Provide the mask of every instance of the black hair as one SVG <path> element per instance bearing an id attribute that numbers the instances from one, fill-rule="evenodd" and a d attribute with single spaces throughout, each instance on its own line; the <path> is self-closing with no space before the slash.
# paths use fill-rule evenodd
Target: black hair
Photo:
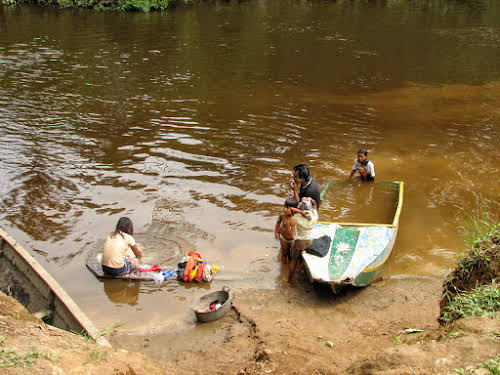
<path id="1" fill-rule="evenodd" d="M 294 171 L 298 171 L 298 177 L 301 179 L 308 180 L 309 178 L 309 170 L 306 164 L 299 164 L 294 167 Z"/>
<path id="2" fill-rule="evenodd" d="M 118 221 L 115 230 L 112 234 L 113 237 L 121 232 L 126 233 L 130 235 L 133 235 L 133 225 L 131 220 L 127 217 L 121 217 Z"/>
<path id="3" fill-rule="evenodd" d="M 366 149 L 362 148 L 360 148 L 357 153 L 359 154 L 360 153 L 365 155 L 366 157 L 368 153 Z"/>
<path id="4" fill-rule="evenodd" d="M 288 207 L 292 207 L 297 208 L 298 204 L 297 200 L 292 198 L 290 198 L 285 200 L 285 206 Z"/>

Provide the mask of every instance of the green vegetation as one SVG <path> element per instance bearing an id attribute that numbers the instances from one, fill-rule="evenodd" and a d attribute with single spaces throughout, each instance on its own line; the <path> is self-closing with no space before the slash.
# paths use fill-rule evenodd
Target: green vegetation
<path id="1" fill-rule="evenodd" d="M 446 309 L 443 313 L 441 319 L 445 324 L 454 320 L 456 316 L 467 317 L 486 315 L 496 319 L 500 318 L 500 289 L 497 283 L 491 284 L 472 289 L 471 291 L 457 294 L 447 305 Z"/>
<path id="2" fill-rule="evenodd" d="M 486 209 L 486 203 L 481 202 L 478 211 L 474 214 L 467 213 L 463 208 L 459 208 L 465 213 L 465 220 L 464 231 L 466 242 L 470 244 L 473 248 L 477 245 L 483 242 L 487 242 L 496 237 L 496 238 L 500 237 L 500 223 L 490 217 Z"/>
<path id="3" fill-rule="evenodd" d="M 86 364 L 97 362 L 106 361 L 107 359 L 107 353 L 106 351 L 102 351 L 95 347 L 89 349 L 89 357 L 86 362 Z"/>
<path id="4" fill-rule="evenodd" d="M 137 11 L 147 12 L 152 11 L 162 11 L 168 8 L 181 5 L 192 4 L 201 0 L 0 0 L 0 5 L 10 5 L 20 3 L 35 3 L 45 6 L 54 6 L 64 8 L 71 8 L 75 7 L 102 10 Z M 482 10 L 488 6 L 487 0 L 413 0 L 410 2 L 407 0 L 387 0 L 386 2 L 382 2 L 377 6 L 391 8 L 399 8 L 409 10 L 416 8 L 424 9 L 433 8 L 442 9 L 445 14 L 449 8 L 465 5 L 471 9 Z M 367 0 L 338 0 L 339 6 L 360 7 L 365 5 L 371 1 Z M 218 0 L 212 0 L 214 3 Z"/>
<path id="5" fill-rule="evenodd" d="M 403 343 L 402 339 L 396 336 L 393 336 L 392 339 L 394 345 L 398 345 L 403 344 Z"/>
<path id="6" fill-rule="evenodd" d="M 482 204 L 477 214 L 466 214 L 466 221 L 464 229 L 466 240 L 471 247 L 468 253 L 460 255 L 456 269 L 449 274 L 443 286 L 443 293 L 440 306 L 441 307 L 440 322 L 446 324 L 463 317 L 486 315 L 496 319 L 500 318 L 500 291 L 499 287 L 500 259 L 500 222 L 491 218 L 487 213 Z"/>
<path id="7" fill-rule="evenodd" d="M 48 353 L 40 352 L 35 348 L 32 348 L 30 351 L 24 354 L 20 354 L 13 350 L 9 349 L 0 349 L 0 368 L 5 367 L 29 367 L 33 366 L 34 360 L 39 359 L 45 359 L 51 361 L 60 359 L 60 357 L 52 355 Z"/>
<path id="8" fill-rule="evenodd" d="M 125 324 L 109 324 L 102 329 L 98 331 L 95 338 L 96 340 L 102 337 L 110 335 L 116 330 L 124 325 Z M 81 332 L 71 331 L 71 333 L 75 334 L 81 337 L 86 341 L 88 341 L 92 339 L 92 338 L 88 336 L 85 332 Z"/>
<path id="9" fill-rule="evenodd" d="M 152 11 L 163 11 L 170 7 L 181 5 L 186 5 L 190 4 L 192 0 L 0 0 L 0 5 L 10 5 L 18 3 L 35 3 L 44 6 L 53 6 L 63 8 L 83 8 L 101 10 L 137 11 L 147 12 Z"/>
<path id="10" fill-rule="evenodd" d="M 484 362 L 483 365 L 486 369 L 488 369 L 491 375 L 500 375 L 500 356 L 497 356 L 497 357 Z"/>
<path id="11" fill-rule="evenodd" d="M 488 360 L 478 365 L 475 369 L 471 369 L 457 368 L 453 369 L 457 374 L 464 375 L 484 374 L 484 370 L 481 370 L 481 372 L 477 372 L 475 371 L 483 368 L 489 371 L 489 375 L 500 375 L 500 356 L 496 357 Z"/>
<path id="12" fill-rule="evenodd" d="M 440 340 L 451 340 L 456 338 L 465 336 L 467 333 L 467 332 L 463 330 L 460 330 L 456 331 L 452 331 L 448 333 L 442 335 L 439 339 Z"/>

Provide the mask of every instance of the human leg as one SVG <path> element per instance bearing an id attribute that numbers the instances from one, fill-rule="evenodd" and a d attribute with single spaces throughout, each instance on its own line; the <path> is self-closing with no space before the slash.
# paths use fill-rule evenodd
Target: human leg
<path id="1" fill-rule="evenodd" d="M 136 258 L 126 257 L 125 259 L 125 263 L 129 262 L 128 263 L 129 267 L 128 273 L 129 272 L 134 269 L 137 268 L 138 264 L 138 260 Z"/>
<path id="2" fill-rule="evenodd" d="M 293 276 L 297 262 L 297 258 L 292 258 L 291 262 L 290 263 L 289 269 L 288 280 L 287 281 L 288 285 L 292 285 L 292 282 Z"/>
<path id="3" fill-rule="evenodd" d="M 104 273 L 111 276 L 119 276 L 130 272 L 131 270 L 131 262 L 127 259 L 129 258 L 125 258 L 124 261 L 124 266 L 120 268 L 116 268 L 108 267 L 103 265 L 102 268 Z"/>
<path id="4" fill-rule="evenodd" d="M 287 241 L 286 243 L 281 237 L 280 239 L 281 251 L 282 263 L 285 264 L 286 264 L 287 258 L 288 258 L 289 248 Z"/>
<path id="5" fill-rule="evenodd" d="M 365 168 L 364 167 L 360 167 L 359 170 L 360 177 L 361 177 L 363 181 L 367 181 L 367 178 L 368 174 Z"/>
<path id="6" fill-rule="evenodd" d="M 291 250 L 291 255 L 292 259 L 290 265 L 288 279 L 288 284 L 291 286 L 294 273 L 297 265 L 299 265 L 299 268 L 302 267 L 302 253 L 307 247 L 311 245 L 312 241 L 310 240 L 296 240 Z"/>

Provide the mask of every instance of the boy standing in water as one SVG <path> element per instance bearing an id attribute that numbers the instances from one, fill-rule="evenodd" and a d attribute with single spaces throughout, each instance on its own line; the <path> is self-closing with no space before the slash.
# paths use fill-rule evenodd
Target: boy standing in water
<path id="1" fill-rule="evenodd" d="M 375 173 L 374 166 L 373 162 L 369 161 L 367 158 L 367 150 L 362 148 L 358 150 L 358 155 L 357 159 L 355 159 L 353 167 L 348 179 L 351 179 L 356 172 L 359 171 L 359 177 L 364 181 L 375 181 Z"/>
<path id="2" fill-rule="evenodd" d="M 283 212 L 280 214 L 278 220 L 276 224 L 274 233 L 276 238 L 280 241 L 282 257 L 282 263 L 285 265 L 290 254 L 290 250 L 294 243 L 295 222 L 293 219 L 293 214 L 290 208 L 295 208 L 298 206 L 298 202 L 294 199 L 286 199 Z"/>

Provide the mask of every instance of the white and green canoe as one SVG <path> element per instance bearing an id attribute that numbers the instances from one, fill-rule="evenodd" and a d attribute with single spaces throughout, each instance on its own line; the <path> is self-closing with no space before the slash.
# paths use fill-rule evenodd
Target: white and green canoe
<path id="1" fill-rule="evenodd" d="M 335 287 L 344 285 L 365 286 L 374 281 L 390 255 L 397 235 L 399 220 L 403 202 L 403 182 L 389 182 L 398 188 L 396 209 L 392 223 L 388 224 L 366 223 L 318 222 L 313 229 L 313 239 L 328 235 L 331 239 L 329 251 L 324 257 L 320 257 L 306 253 L 302 254 L 307 272 L 311 282 L 329 283 L 335 292 Z M 327 191 L 327 185 L 322 195 Z"/>

